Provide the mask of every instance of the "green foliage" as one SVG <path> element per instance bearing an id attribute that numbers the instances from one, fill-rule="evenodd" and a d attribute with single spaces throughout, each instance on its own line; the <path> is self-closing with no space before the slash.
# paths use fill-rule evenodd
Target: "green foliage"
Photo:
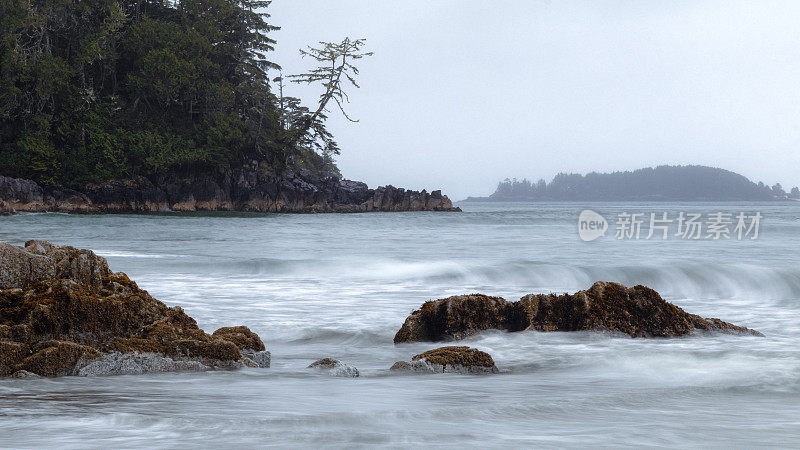
<path id="1" fill-rule="evenodd" d="M 32 179 L 43 184 L 77 187 L 114 178 L 164 173 L 179 167 L 209 165 L 227 167 L 255 159 L 279 166 L 302 164 L 320 173 L 338 175 L 332 156 L 339 151 L 323 124 L 324 116 L 314 120 L 314 126 L 296 141 L 286 138 L 294 133 L 285 126 L 285 112 L 278 109 L 279 100 L 270 90 L 268 71 L 279 67 L 266 58 L 276 42 L 267 36 L 278 28 L 268 23 L 269 15 L 263 12 L 270 2 L 257 0 L 0 0 L 0 174 Z"/>
<path id="2" fill-rule="evenodd" d="M 303 74 L 290 75 L 292 82 L 309 84 L 320 83 L 325 90 L 320 96 L 317 110 L 295 129 L 295 139 L 299 139 L 321 119 L 327 105 L 331 100 L 335 102 L 342 114 L 350 121 L 357 122 L 349 117 L 343 107 L 343 103 L 349 102 L 349 98 L 343 87 L 346 83 L 356 88 L 360 87 L 355 80 L 360 72 L 354 62 L 368 56 L 373 56 L 373 52 L 363 52 L 362 48 L 367 40 L 346 38 L 339 42 L 320 42 L 320 47 L 310 47 L 300 52 L 303 57 L 308 57 L 316 61 L 320 65 Z"/>
<path id="3" fill-rule="evenodd" d="M 33 173 L 39 176 L 42 182 L 46 184 L 53 184 L 56 180 L 52 178 L 60 168 L 57 151 L 46 135 L 33 132 L 24 132 L 16 143 L 19 155 L 26 155 L 29 169 Z M 18 157 L 17 164 L 25 164 Z"/>

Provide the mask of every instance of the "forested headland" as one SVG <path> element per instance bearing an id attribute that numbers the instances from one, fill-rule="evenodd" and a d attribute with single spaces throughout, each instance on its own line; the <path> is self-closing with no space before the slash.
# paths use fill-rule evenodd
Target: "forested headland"
<path id="1" fill-rule="evenodd" d="M 316 115 L 297 98 L 279 96 L 274 85 L 283 84 L 278 65 L 268 58 L 276 43 L 269 34 L 278 28 L 270 22 L 268 0 L 1 0 L 0 5 L 0 175 L 30 179 L 44 186 L 65 186 L 78 189 L 87 183 L 162 174 L 172 171 L 192 172 L 240 165 L 248 161 L 266 162 L 272 170 L 301 167 L 322 175 L 339 175 L 332 156 L 340 150 L 324 126 L 325 110 Z"/>
<path id="2" fill-rule="evenodd" d="M 271 22 L 267 0 L 0 0 L 0 212 L 27 211 L 54 211 L 91 213 L 232 210 L 267 212 L 358 212 L 362 211 L 457 210 L 440 191 L 413 191 L 386 186 L 370 189 L 366 184 L 343 179 L 334 161 L 340 147 L 326 127 L 327 114 L 334 112 L 356 122 L 345 112 L 349 89 L 358 88 L 359 60 L 370 55 L 364 39 L 346 37 L 336 41 L 314 43 L 298 53 L 310 66 L 305 73 L 283 75 L 278 64 L 269 58 L 277 43 L 271 36 L 278 27 Z M 292 83 L 310 84 L 319 88 L 320 96 L 309 101 L 290 96 Z"/>
<path id="3" fill-rule="evenodd" d="M 659 167 L 609 173 L 571 174 L 561 173 L 555 176 L 549 183 L 542 179 L 537 182 L 527 180 L 507 179 L 499 183 L 495 192 L 488 197 L 472 198 L 467 200 L 518 201 L 689 201 L 764 200 L 800 199 L 800 191 L 796 186 L 787 193 L 779 183 L 770 187 L 761 182 L 755 183 L 741 175 L 727 170 L 699 165 L 675 166 L 664 165 Z"/>

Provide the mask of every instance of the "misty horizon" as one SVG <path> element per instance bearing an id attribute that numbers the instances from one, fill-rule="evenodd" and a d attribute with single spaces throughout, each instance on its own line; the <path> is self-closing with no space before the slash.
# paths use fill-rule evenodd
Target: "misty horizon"
<path id="1" fill-rule="evenodd" d="M 275 0 L 270 7 L 273 23 L 285 27 L 273 34 L 278 43 L 272 60 L 282 65 L 284 74 L 299 73 L 310 63 L 300 58 L 298 49 L 322 40 L 335 40 L 346 36 L 367 38 L 367 47 L 376 54 L 362 63 L 359 90 L 352 90 L 348 112 L 361 123 L 353 124 L 333 113 L 328 125 L 343 149 L 337 161 L 345 178 L 363 180 L 372 187 L 389 184 L 415 189 L 441 189 L 454 200 L 490 194 L 505 178 L 551 179 L 555 174 L 623 171 L 663 165 L 706 165 L 736 172 L 758 183 L 800 186 L 800 178 L 793 169 L 800 164 L 800 155 L 793 151 L 800 138 L 800 94 L 794 86 L 800 67 L 796 42 L 800 35 L 800 5 L 787 2 L 677 2 L 666 4 L 622 2 L 495 2 L 491 6 L 453 2 L 405 2 L 402 7 L 351 1 L 336 2 Z M 290 93 L 311 104 L 320 93 L 311 88 L 291 84 Z"/>
<path id="2" fill-rule="evenodd" d="M 672 448 L 800 448 L 800 174 L 800 88 L 800 2 L 576 0 L 423 1 L 305 0 L 9 0 L 0 8 L 0 267 L 0 448 L 320 448 Z"/>

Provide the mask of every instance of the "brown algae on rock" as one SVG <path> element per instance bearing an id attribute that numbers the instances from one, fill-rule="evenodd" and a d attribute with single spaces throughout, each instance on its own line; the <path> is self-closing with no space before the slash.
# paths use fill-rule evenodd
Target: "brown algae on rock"
<path id="1" fill-rule="evenodd" d="M 404 361 L 397 361 L 389 370 L 398 371 L 432 373 L 457 373 L 466 374 L 495 373 L 499 372 L 492 357 L 487 353 L 476 349 L 464 346 L 449 346 L 438 348 L 413 356 L 410 362 Z"/>
<path id="2" fill-rule="evenodd" d="M 495 329 L 513 332 L 522 330 L 549 331 L 576 331 L 585 330 L 618 332 L 634 337 L 670 337 L 681 336 L 697 331 L 714 331 L 761 336 L 760 332 L 714 319 L 706 319 L 686 312 L 679 307 L 663 300 L 655 290 L 639 285 L 629 288 L 617 283 L 605 282 L 596 282 L 590 289 L 572 294 L 532 294 L 524 296 L 518 301 L 510 302 L 501 298 L 475 294 L 449 297 L 425 303 L 408 317 L 394 338 L 394 343 L 425 341 L 459 340 L 483 330 Z"/>
<path id="3" fill-rule="evenodd" d="M 165 370 L 197 370 L 200 366 L 208 368 L 269 367 L 270 358 L 260 338 L 245 326 L 219 328 L 212 336 L 200 329 L 195 321 L 179 307 L 168 307 L 141 289 L 123 273 L 111 273 L 105 259 L 90 251 L 58 246 L 45 241 L 29 241 L 21 248 L 0 242 L 0 376 L 8 376 L 20 371 L 46 376 L 74 375 L 95 359 L 110 355 L 147 355 L 150 361 L 133 358 L 111 358 L 113 364 L 95 365 L 91 374 L 100 375 L 104 367 L 112 367 L 109 373 L 124 373 L 125 367 L 132 368 L 130 373 L 146 373 L 161 368 Z M 166 357 L 171 363 L 157 359 Z"/>

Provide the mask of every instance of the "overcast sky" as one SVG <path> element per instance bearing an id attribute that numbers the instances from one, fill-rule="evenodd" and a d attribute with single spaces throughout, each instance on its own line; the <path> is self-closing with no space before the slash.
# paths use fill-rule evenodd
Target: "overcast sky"
<path id="1" fill-rule="evenodd" d="M 385 184 L 417 189 L 443 189 L 453 200 L 492 193 L 499 180 L 509 177 L 550 180 L 556 173 L 624 170 L 664 164 L 704 164 L 734 170 L 756 181 L 780 182 L 787 188 L 800 183 L 800 1 L 633 1 L 435 0 L 378 1 L 368 0 L 275 0 L 268 10 L 281 30 L 274 33 L 279 48 L 271 57 L 284 67 L 284 74 L 298 73 L 312 63 L 299 57 L 298 49 L 315 41 L 363 37 L 375 55 L 362 61 L 361 89 L 352 92 L 349 113 L 361 122 L 353 125 L 335 113 L 328 123 L 343 149 L 337 163 L 346 178 L 365 181 L 372 187 Z M 289 93 L 313 102 L 319 92 L 292 85 Z"/>

